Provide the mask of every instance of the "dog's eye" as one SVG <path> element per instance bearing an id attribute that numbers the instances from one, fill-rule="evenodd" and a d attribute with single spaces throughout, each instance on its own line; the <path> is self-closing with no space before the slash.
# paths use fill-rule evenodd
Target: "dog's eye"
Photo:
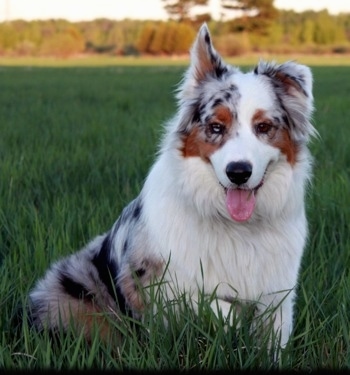
<path id="1" fill-rule="evenodd" d="M 213 124 L 209 124 L 210 133 L 219 135 L 224 133 L 225 127 L 225 126 L 219 123 L 211 123 Z"/>
<path id="2" fill-rule="evenodd" d="M 269 123 L 260 123 L 255 126 L 255 128 L 257 133 L 260 134 L 266 134 L 272 129 L 273 125 Z"/>

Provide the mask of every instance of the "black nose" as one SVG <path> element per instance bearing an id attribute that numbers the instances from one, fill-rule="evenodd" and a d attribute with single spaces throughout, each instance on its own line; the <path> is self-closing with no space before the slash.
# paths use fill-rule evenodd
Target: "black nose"
<path id="1" fill-rule="evenodd" d="M 235 184 L 240 185 L 248 181 L 252 173 L 252 164 L 246 161 L 240 161 L 238 162 L 231 162 L 227 165 L 226 169 L 226 173 L 230 181 Z"/>

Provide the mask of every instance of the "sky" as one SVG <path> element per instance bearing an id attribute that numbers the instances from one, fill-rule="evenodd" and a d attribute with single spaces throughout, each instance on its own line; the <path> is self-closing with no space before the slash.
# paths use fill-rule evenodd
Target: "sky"
<path id="1" fill-rule="evenodd" d="M 161 0 L 0 0 L 0 21 L 18 19 L 23 19 L 27 20 L 38 19 L 63 18 L 71 21 L 92 20 L 98 18 L 121 19 L 127 18 L 140 19 L 166 19 L 167 15 L 163 8 L 163 4 Z M 277 8 L 288 9 L 293 9 L 296 11 L 302 11 L 308 9 L 319 10 L 327 8 L 330 13 L 335 14 L 342 12 L 346 12 L 350 13 L 350 0 L 275 0 L 274 4 Z M 209 0 L 210 7 L 209 9 L 214 18 L 218 19 L 220 15 L 220 0 Z"/>

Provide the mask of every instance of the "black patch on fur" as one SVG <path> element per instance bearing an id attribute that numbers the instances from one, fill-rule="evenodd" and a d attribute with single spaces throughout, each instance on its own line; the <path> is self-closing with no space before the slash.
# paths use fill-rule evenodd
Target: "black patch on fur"
<path id="1" fill-rule="evenodd" d="M 237 86 L 236 86 L 233 84 L 231 84 L 229 88 L 224 91 L 224 98 L 226 101 L 230 101 L 232 98 L 237 101 L 240 97 L 241 96 L 238 91 Z"/>
<path id="2" fill-rule="evenodd" d="M 211 40 L 210 36 L 208 32 L 206 32 L 205 35 L 204 39 L 208 46 L 208 51 L 210 55 L 210 59 L 213 66 L 215 75 L 217 78 L 221 78 L 228 70 L 226 66 L 222 63 L 220 58 L 213 50 L 211 44 Z"/>
<path id="3" fill-rule="evenodd" d="M 117 275 L 117 266 L 115 262 L 110 259 L 110 242 L 108 234 L 104 240 L 101 247 L 100 251 L 93 257 L 91 261 L 97 270 L 100 280 L 105 284 L 110 295 L 114 298 L 115 296 L 115 286 L 113 281 Z"/>
<path id="4" fill-rule="evenodd" d="M 203 104 L 201 105 L 198 104 L 200 103 L 196 103 L 192 106 L 193 110 L 193 113 L 191 122 L 193 123 L 197 123 L 197 124 L 201 122 L 201 113 L 204 109 L 205 108 Z"/>
<path id="5" fill-rule="evenodd" d="M 138 220 L 140 216 L 142 211 L 142 207 L 141 200 L 140 198 L 136 198 L 125 207 L 122 212 L 118 220 L 120 223 L 117 225 L 119 226 L 122 224 L 132 220 Z"/>
<path id="6" fill-rule="evenodd" d="M 223 100 L 221 98 L 217 98 L 217 100 L 216 98 L 213 104 L 212 103 L 212 108 L 214 108 L 219 105 L 223 103 Z"/>
<path id="7" fill-rule="evenodd" d="M 226 91 L 224 97 L 226 101 L 230 100 L 232 96 L 231 92 L 230 91 Z"/>
<path id="8" fill-rule="evenodd" d="M 279 117 L 274 116 L 273 119 L 275 124 L 280 124 L 281 122 Z"/>
<path id="9" fill-rule="evenodd" d="M 211 115 L 207 115 L 204 119 L 204 123 L 208 123 L 211 118 Z"/>
<path id="10" fill-rule="evenodd" d="M 221 78 L 228 70 L 227 67 L 220 62 L 215 61 L 215 73 L 217 78 Z"/>
<path id="11" fill-rule="evenodd" d="M 287 114 L 284 114 L 282 118 L 283 118 L 283 121 L 286 126 L 287 124 L 288 129 L 289 128 L 291 127 L 289 121 L 289 116 L 288 118 Z"/>
<path id="12" fill-rule="evenodd" d="M 139 278 L 141 278 L 146 272 L 147 271 L 143 268 L 139 268 L 141 269 L 136 269 L 138 270 L 134 271 L 136 276 Z"/>
<path id="13" fill-rule="evenodd" d="M 188 123 L 193 124 L 200 124 L 201 120 L 201 111 L 203 111 L 205 106 L 201 105 L 199 101 L 196 101 L 189 106 L 188 111 L 188 116 L 185 116 L 177 132 L 180 136 L 186 136 L 189 134 L 189 130 L 191 129 L 188 125 Z"/>
<path id="14" fill-rule="evenodd" d="M 277 98 L 279 102 L 279 104 L 283 112 L 283 114 L 282 118 L 284 122 L 285 125 L 290 129 L 296 128 L 296 126 L 288 111 L 283 102 L 282 98 L 277 94 Z"/>
<path id="15" fill-rule="evenodd" d="M 93 297 L 94 297 L 83 285 L 78 282 L 74 281 L 71 277 L 65 274 L 61 274 L 60 277 L 60 282 L 65 292 L 71 296 L 72 297 L 78 299 L 83 299 L 88 301 L 92 301 Z"/>
<path id="16" fill-rule="evenodd" d="M 141 214 L 142 210 L 142 205 L 140 199 L 138 199 L 135 207 L 133 211 L 133 218 L 136 220 L 138 220 Z"/>
<path id="17" fill-rule="evenodd" d="M 128 248 L 128 239 L 126 239 L 124 243 L 122 251 L 123 251 L 123 255 L 124 254 L 127 252 Z"/>
<path id="18" fill-rule="evenodd" d="M 131 311 L 127 307 L 125 298 L 120 289 L 118 285 L 116 285 L 114 281 L 118 274 L 118 266 L 116 262 L 111 259 L 110 255 L 111 249 L 109 236 L 107 235 L 104 240 L 102 244 L 101 248 L 98 254 L 93 257 L 91 261 L 96 268 L 98 272 L 100 280 L 106 285 L 109 294 L 115 299 L 118 306 L 120 310 L 123 314 L 131 315 Z"/>
<path id="19" fill-rule="evenodd" d="M 208 32 L 206 30 L 205 35 L 204 39 L 205 41 L 209 46 L 211 43 L 210 36 Z"/>

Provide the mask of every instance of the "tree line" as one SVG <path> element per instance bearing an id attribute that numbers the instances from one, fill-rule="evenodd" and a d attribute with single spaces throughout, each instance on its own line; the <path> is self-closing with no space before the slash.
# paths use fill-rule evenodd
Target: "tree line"
<path id="1" fill-rule="evenodd" d="M 265 51 L 275 53 L 303 52 L 308 53 L 350 53 L 350 14 L 330 15 L 327 10 L 298 12 L 277 9 L 273 7 L 273 0 L 223 0 L 223 16 L 220 20 L 213 20 L 208 13 L 191 14 L 191 7 L 205 5 L 208 0 L 184 0 L 178 1 L 162 0 L 168 5 L 185 2 L 187 9 L 168 7 L 169 20 L 165 21 L 125 20 L 98 19 L 91 21 L 75 22 L 59 19 L 29 21 L 19 20 L 0 23 L 0 56 L 49 56 L 66 57 L 81 54 L 142 55 L 182 55 L 188 52 L 200 24 L 204 21 L 208 23 L 217 49 L 225 56 L 232 56 L 252 52 Z M 239 12 L 239 16 L 232 18 L 223 17 L 234 9 Z"/>

